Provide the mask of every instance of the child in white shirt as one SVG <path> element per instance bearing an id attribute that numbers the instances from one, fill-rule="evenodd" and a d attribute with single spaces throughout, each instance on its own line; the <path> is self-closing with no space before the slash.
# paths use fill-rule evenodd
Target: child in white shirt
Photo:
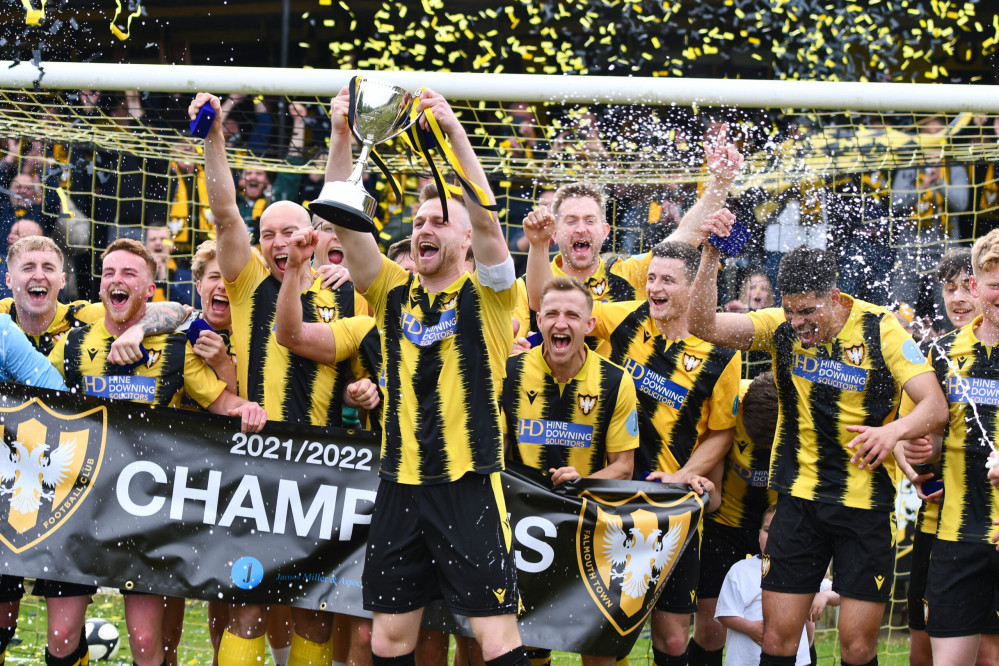
<path id="1" fill-rule="evenodd" d="M 725 665 L 742 666 L 755 666 L 759 664 L 763 631 L 761 555 L 734 563 L 725 578 L 716 604 L 715 619 L 727 629 L 725 652 Z M 765 549 L 770 524 L 776 509 L 771 506 L 764 514 L 759 539 L 761 554 Z M 799 666 L 810 664 L 809 645 L 804 627 L 795 662 Z"/>

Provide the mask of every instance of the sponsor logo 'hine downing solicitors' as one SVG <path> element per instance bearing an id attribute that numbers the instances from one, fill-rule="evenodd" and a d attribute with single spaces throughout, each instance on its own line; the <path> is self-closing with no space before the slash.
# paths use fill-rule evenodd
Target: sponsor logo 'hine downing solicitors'
<path id="1" fill-rule="evenodd" d="M 583 501 L 576 539 L 577 556 L 580 572 L 594 602 L 619 633 L 624 636 L 641 626 L 651 611 L 662 588 L 697 523 L 689 504 L 684 509 L 679 506 L 694 494 L 667 505 L 654 502 L 642 491 L 622 500 L 608 500 L 586 489 L 581 495 Z M 656 514 L 642 507 L 649 504 L 664 507 L 677 506 L 679 510 L 668 518 L 668 524 L 661 524 Z M 592 529 L 586 529 L 587 512 L 595 514 Z"/>
<path id="2" fill-rule="evenodd" d="M 50 408 L 38 398 L 33 398 L 17 407 L 0 409 L 3 419 L 0 429 L 3 445 L 0 449 L 0 541 L 14 552 L 20 553 L 38 544 L 59 528 L 86 498 L 100 472 L 107 434 L 107 408 L 99 407 L 75 414 L 62 414 Z"/>

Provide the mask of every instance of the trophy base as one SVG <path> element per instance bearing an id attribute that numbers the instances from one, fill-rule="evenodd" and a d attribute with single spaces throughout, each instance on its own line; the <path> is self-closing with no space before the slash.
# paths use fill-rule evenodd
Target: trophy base
<path id="1" fill-rule="evenodd" d="M 361 232 L 374 233 L 376 229 L 375 225 L 371 217 L 360 210 L 351 205 L 332 200 L 315 200 L 309 203 L 309 211 L 337 226 Z"/>

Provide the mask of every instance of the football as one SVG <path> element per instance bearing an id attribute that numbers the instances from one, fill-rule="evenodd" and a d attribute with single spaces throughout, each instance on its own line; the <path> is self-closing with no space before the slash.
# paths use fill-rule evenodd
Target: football
<path id="1" fill-rule="evenodd" d="M 111 660 L 117 655 L 120 645 L 120 636 L 116 626 L 100 618 L 86 619 L 85 628 L 85 633 L 88 644 L 90 660 Z"/>

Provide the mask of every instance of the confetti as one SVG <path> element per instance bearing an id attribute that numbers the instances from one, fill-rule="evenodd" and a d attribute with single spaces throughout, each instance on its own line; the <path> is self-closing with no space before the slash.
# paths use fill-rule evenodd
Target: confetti
<path id="1" fill-rule="evenodd" d="M 382 63 L 387 69 L 432 69 L 438 53 L 450 57 L 459 49 L 470 55 L 460 65 L 473 71 L 497 71 L 499 57 L 505 70 L 532 73 L 580 73 L 684 76 L 701 63 L 741 56 L 769 65 L 777 78 L 841 80 L 944 80 L 951 76 L 939 57 L 953 54 L 967 64 L 989 55 L 999 43 L 999 12 L 992 3 L 954 2 L 943 0 L 886 0 L 837 4 L 816 0 L 727 0 L 717 3 L 684 3 L 677 0 L 559 0 L 551 3 L 511 0 L 497 9 L 486 7 L 477 11 L 445 12 L 442 0 L 421 0 L 420 4 L 385 0 L 375 18 L 376 37 L 342 35 L 343 23 L 324 21 L 322 28 L 342 31 L 323 41 L 342 45 L 333 52 L 354 52 L 360 60 Z M 425 46 L 427 41 L 450 45 L 442 52 Z M 350 2 L 339 0 L 340 7 L 350 12 Z M 351 11 L 351 34 L 357 28 Z"/>

